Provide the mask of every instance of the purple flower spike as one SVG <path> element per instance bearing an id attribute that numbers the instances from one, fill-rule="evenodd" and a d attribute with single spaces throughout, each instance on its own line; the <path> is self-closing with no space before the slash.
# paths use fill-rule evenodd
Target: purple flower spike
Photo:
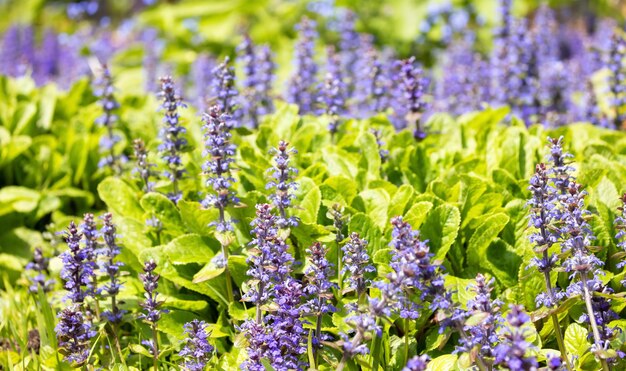
<path id="1" fill-rule="evenodd" d="M 144 263 L 143 269 L 145 273 L 139 275 L 145 291 L 145 301 L 140 304 L 146 312 L 145 314 L 140 314 L 139 318 L 144 320 L 144 321 L 154 327 L 160 319 L 162 313 L 167 312 L 160 308 L 164 302 L 157 299 L 158 294 L 157 289 L 160 276 L 154 272 L 157 266 L 157 264 L 152 260 Z"/>
<path id="2" fill-rule="evenodd" d="M 531 319 L 524 311 L 522 306 L 511 305 L 509 314 L 507 316 L 507 322 L 508 326 L 502 335 L 503 339 L 500 344 L 495 347 L 495 360 L 494 364 L 513 370 L 531 370 L 539 368 L 536 358 L 531 356 L 526 355 L 527 351 L 534 346 L 525 340 L 525 330 L 521 327 Z"/>
<path id="3" fill-rule="evenodd" d="M 309 256 L 310 266 L 305 270 L 305 274 L 307 283 L 303 291 L 310 298 L 302 306 L 301 310 L 305 314 L 317 316 L 317 320 L 320 324 L 319 330 L 317 330 L 312 341 L 315 346 L 321 347 L 322 334 L 321 333 L 321 322 L 322 316 L 326 313 L 333 313 L 337 309 L 332 305 L 332 301 L 333 296 L 332 289 L 338 286 L 330 281 L 330 277 L 334 274 L 331 263 L 326 259 L 326 247 L 318 242 L 316 242 L 310 247 L 306 251 Z"/>
<path id="4" fill-rule="evenodd" d="M 174 83 L 170 76 L 161 78 L 161 91 L 159 95 L 162 99 L 161 109 L 165 112 L 163 120 L 164 127 L 161 129 L 160 134 L 162 142 L 158 148 L 164 161 L 168 169 L 164 174 L 172 183 L 172 192 L 167 195 L 169 199 L 176 203 L 182 198 L 182 192 L 179 190 L 178 183 L 185 172 L 181 157 L 181 153 L 187 141 L 184 137 L 186 130 L 181 124 L 178 109 L 186 106 L 176 91 Z"/>
<path id="5" fill-rule="evenodd" d="M 214 100 L 220 111 L 230 115 L 233 117 L 238 118 L 239 113 L 237 108 L 238 98 L 238 92 L 235 85 L 235 78 L 234 69 L 230 64 L 230 57 L 225 57 L 224 61 L 213 69 L 212 73 L 213 75 L 211 87 L 211 96 Z"/>
<path id="6" fill-rule="evenodd" d="M 416 65 L 415 56 L 411 58 L 396 62 L 394 67 L 397 74 L 394 79 L 395 90 L 393 95 L 392 104 L 394 112 L 391 118 L 396 128 L 402 129 L 415 125 L 414 136 L 416 140 L 421 140 L 425 138 L 426 134 L 421 123 L 421 117 L 427 107 L 423 97 L 427 87 L 427 81 L 423 76 L 423 71 Z"/>
<path id="7" fill-rule="evenodd" d="M 366 118 L 374 114 L 382 112 L 387 108 L 388 104 L 389 83 L 387 74 L 385 72 L 382 60 L 380 55 L 373 45 L 372 37 L 369 35 L 361 35 L 360 52 L 361 56 L 353 67 L 349 68 L 359 71 L 359 77 L 354 83 L 354 94 L 356 114 L 358 118 Z"/>
<path id="8" fill-rule="evenodd" d="M 347 274 L 348 285 L 357 292 L 357 297 L 365 293 L 369 280 L 364 276 L 368 273 L 375 272 L 375 268 L 370 263 L 367 251 L 367 242 L 365 239 L 361 239 L 358 233 L 353 232 L 350 236 L 350 241 L 344 245 L 342 249 L 343 255 L 342 259 L 344 266 L 342 270 L 342 274 Z"/>
<path id="9" fill-rule="evenodd" d="M 205 184 L 212 190 L 201 203 L 206 208 L 212 207 L 218 209 L 219 213 L 219 220 L 210 224 L 210 226 L 216 226 L 217 232 L 225 232 L 233 230 L 232 220 L 225 219 L 225 210 L 227 206 L 237 204 L 239 201 L 232 189 L 232 184 L 235 180 L 231 174 L 231 165 L 234 161 L 236 146 L 231 143 L 231 131 L 233 127 L 233 122 L 230 116 L 223 113 L 217 105 L 213 105 L 207 113 L 203 114 L 203 124 L 205 143 L 205 149 L 202 154 L 208 159 L 203 166 L 203 171 L 208 177 Z"/>
<path id="10" fill-rule="evenodd" d="M 328 51 L 328 60 L 326 77 L 323 83 L 320 87 L 320 94 L 318 97 L 318 102 L 323 108 L 323 113 L 329 116 L 330 121 L 329 128 L 331 135 L 334 135 L 337 131 L 341 116 L 345 115 L 347 111 L 346 105 L 347 95 L 347 88 L 343 80 L 339 66 L 340 62 L 333 48 L 329 46 Z"/>
<path id="11" fill-rule="evenodd" d="M 133 142 L 133 148 L 134 154 L 136 161 L 136 166 L 133 171 L 138 174 L 142 182 L 142 190 L 147 193 L 154 191 L 154 182 L 149 179 L 157 175 L 153 170 L 156 165 L 149 162 L 148 159 L 148 152 L 142 139 L 135 139 Z"/>
<path id="12" fill-rule="evenodd" d="M 119 269 L 124 263 L 115 261 L 116 257 L 121 253 L 120 248 L 117 244 L 116 239 L 116 228 L 113 222 L 111 213 L 106 213 L 103 217 L 103 226 L 100 232 L 105 242 L 104 248 L 100 249 L 99 254 L 105 257 L 104 261 L 101 265 L 101 271 L 108 274 L 109 282 L 100 289 L 100 293 L 104 293 L 111 298 L 111 310 L 104 311 L 103 315 L 109 322 L 116 323 L 120 323 L 125 311 L 120 309 L 117 304 L 116 297 L 119 292 L 122 285 L 119 279 Z"/>
<path id="13" fill-rule="evenodd" d="M 214 349 L 208 342 L 207 324 L 203 321 L 196 320 L 189 322 L 184 325 L 184 332 L 187 336 L 185 341 L 185 345 L 178 355 L 184 358 L 184 360 L 181 365 L 185 369 L 191 371 L 200 371 L 204 370 L 214 350 Z"/>
<path id="14" fill-rule="evenodd" d="M 626 83 L 626 72 L 624 68 L 623 60 L 626 54 L 626 39 L 616 32 L 612 36 L 610 45 L 610 49 L 606 65 L 611 73 L 608 81 L 611 95 L 610 106 L 614 111 L 613 116 L 613 125 L 615 129 L 621 129 L 626 121 L 626 113 L 623 107 L 626 103 L 626 89 L 624 86 Z"/>
<path id="15" fill-rule="evenodd" d="M 268 170 L 273 180 L 268 181 L 266 189 L 275 189 L 275 192 L 268 197 L 279 211 L 279 215 L 276 221 L 276 227 L 283 229 L 298 226 L 298 218 L 294 216 L 288 216 L 287 211 L 292 205 L 292 201 L 295 196 L 292 192 L 297 189 L 298 184 L 293 180 L 297 176 L 298 170 L 290 165 L 292 155 L 297 154 L 297 150 L 293 147 L 289 147 L 289 143 L 281 140 L 276 148 L 270 149 L 270 154 L 274 154 L 275 165 Z"/>
<path id="16" fill-rule="evenodd" d="M 59 321 L 55 328 L 57 336 L 59 347 L 66 360 L 77 365 L 81 365 L 87 361 L 90 349 L 90 340 L 95 336 L 97 332 L 93 330 L 91 323 L 85 319 L 77 304 L 71 306 L 62 310 L 58 315 Z"/>
<path id="17" fill-rule="evenodd" d="M 114 89 L 111 75 L 107 65 L 102 65 L 103 71 L 99 79 L 94 82 L 99 87 L 94 93 L 99 99 L 99 103 L 103 111 L 102 115 L 96 119 L 96 123 L 105 127 L 107 131 L 106 136 L 102 137 L 100 141 L 100 150 L 104 157 L 99 162 L 100 167 L 108 167 L 118 174 L 122 172 L 122 164 L 127 161 L 126 157 L 122 154 L 116 154 L 114 146 L 121 141 L 121 138 L 113 132 L 115 124 L 118 120 L 117 112 L 119 108 L 119 104 L 114 96 Z"/>
<path id="18" fill-rule="evenodd" d="M 535 229 L 530 238 L 530 242 L 535 245 L 535 252 L 542 255 L 532 258 L 529 267 L 536 267 L 539 272 L 549 277 L 550 272 L 557 267 L 558 262 L 558 258 L 554 253 L 549 254 L 548 249 L 559 240 L 561 236 L 555 223 L 559 221 L 561 216 L 556 204 L 557 200 L 556 189 L 550 184 L 549 172 L 544 163 L 541 163 L 536 166 L 536 170 L 530 181 L 530 185 L 528 188 L 532 193 L 532 197 L 527 204 L 531 208 L 528 226 Z M 559 291 L 557 287 L 550 287 L 547 291 L 537 296 L 536 301 L 538 307 L 544 305 L 549 308 L 555 306 L 564 297 L 564 293 Z"/>
<path id="19" fill-rule="evenodd" d="M 34 272 L 34 276 L 28 278 L 32 284 L 28 287 L 30 292 L 36 294 L 38 293 L 40 286 L 45 293 L 51 291 L 54 285 L 55 281 L 54 279 L 47 279 L 47 275 L 49 275 L 48 267 L 49 263 L 49 259 L 44 256 L 41 248 L 38 247 L 34 249 L 33 260 L 26 265 L 25 269 Z"/>
<path id="20" fill-rule="evenodd" d="M 68 246 L 68 250 L 62 253 L 60 257 L 63 263 L 63 267 L 60 274 L 61 278 L 65 281 L 64 287 L 68 292 L 66 299 L 70 300 L 74 303 L 82 303 L 86 297 L 94 294 L 92 290 L 95 280 L 95 263 L 93 260 L 93 251 L 86 248 L 81 248 L 81 235 L 76 224 L 72 221 L 67 229 L 65 239 Z"/>
<path id="21" fill-rule="evenodd" d="M 314 105 L 317 100 L 316 83 L 318 67 L 314 60 L 315 50 L 315 42 L 318 36 L 315 22 L 307 18 L 303 18 L 296 28 L 299 33 L 299 39 L 295 48 L 295 58 L 294 65 L 295 69 L 289 82 L 287 94 L 287 102 L 299 105 L 301 114 L 313 113 L 314 109 Z"/>
<path id="22" fill-rule="evenodd" d="M 272 59 L 271 51 L 268 46 L 260 47 L 255 47 L 247 34 L 242 42 L 237 49 L 239 53 L 238 59 L 243 65 L 244 74 L 242 106 L 244 121 L 249 123 L 253 127 L 258 127 L 261 115 L 267 114 L 273 112 L 273 103 L 270 96 L 274 75 L 275 65 Z"/>
<path id="23" fill-rule="evenodd" d="M 480 354 L 485 357 L 493 357 L 495 347 L 499 341 L 498 331 L 503 320 L 500 313 L 500 309 L 503 303 L 498 299 L 493 300 L 491 297 L 491 292 L 493 288 L 494 279 L 488 280 L 481 274 L 477 274 L 476 283 L 469 286 L 469 289 L 474 292 L 475 296 L 468 302 L 467 306 L 471 314 L 481 314 L 485 316 L 480 323 L 472 326 L 464 326 L 463 331 L 467 334 L 459 339 L 459 345 L 455 350 L 468 353 L 477 347 Z"/>

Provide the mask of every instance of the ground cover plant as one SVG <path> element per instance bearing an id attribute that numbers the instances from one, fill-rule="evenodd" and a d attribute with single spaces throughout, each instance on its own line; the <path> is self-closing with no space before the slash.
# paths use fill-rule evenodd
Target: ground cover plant
<path id="1" fill-rule="evenodd" d="M 0 85 L 0 368 L 10 370 L 110 369 L 115 370 L 619 370 L 625 367 L 626 136 L 624 132 L 624 33 L 613 4 L 538 4 L 528 1 L 418 3 L 397 0 L 380 7 L 370 2 L 162 2 L 38 2 L 0 3 L 12 22 L 0 22 L 3 33 Z M 402 11 L 417 17 L 403 23 Z M 393 31 L 380 27 L 397 20 Z"/>

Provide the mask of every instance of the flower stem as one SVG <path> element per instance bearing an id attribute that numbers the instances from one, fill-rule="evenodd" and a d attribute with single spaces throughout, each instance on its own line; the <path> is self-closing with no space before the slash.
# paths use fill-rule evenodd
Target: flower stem
<path id="1" fill-rule="evenodd" d="M 225 261 L 224 271 L 226 278 L 226 282 L 227 296 L 229 303 L 234 303 L 234 298 L 231 275 L 228 266 L 229 250 L 228 246 L 222 243 L 221 245 L 222 249 L 222 253 Z M 225 222 L 225 215 L 224 206 L 218 207 L 220 224 L 223 225 Z"/>
<path id="2" fill-rule="evenodd" d="M 568 371 L 572 371 L 572 366 L 570 363 L 569 357 L 567 355 L 567 351 L 564 344 L 563 336 L 558 317 L 557 313 L 551 313 L 551 317 L 552 319 L 558 346 L 561 354 L 561 359 L 563 360 Z M 549 296 L 551 303 L 555 304 L 556 302 L 551 284 L 550 274 L 549 271 L 544 271 L 544 278 L 546 286 L 546 290 Z M 548 255 L 547 250 L 544 250 L 543 255 L 544 261 L 548 261 Z"/>
<path id="3" fill-rule="evenodd" d="M 594 341 L 597 347 L 602 348 L 602 341 L 595 318 L 593 309 L 591 301 L 591 294 L 588 287 L 587 274 L 586 272 L 580 272 L 579 274 L 583 288 L 584 292 L 584 299 L 589 320 L 594 338 Z M 605 358 L 599 358 L 602 365 L 602 369 L 605 371 L 609 371 L 610 369 L 607 362 Z"/>
<path id="4" fill-rule="evenodd" d="M 317 344 L 314 345 L 313 350 L 315 358 L 315 366 L 317 369 L 317 367 L 319 363 L 319 348 L 321 344 L 321 332 L 322 320 L 322 316 L 320 313 L 317 317 L 316 322 L 315 339 L 317 340 Z"/>
<path id="5" fill-rule="evenodd" d="M 156 325 L 155 323 L 152 327 L 153 347 L 153 369 L 154 371 L 158 371 L 158 357 L 159 353 L 158 344 L 158 335 Z"/>

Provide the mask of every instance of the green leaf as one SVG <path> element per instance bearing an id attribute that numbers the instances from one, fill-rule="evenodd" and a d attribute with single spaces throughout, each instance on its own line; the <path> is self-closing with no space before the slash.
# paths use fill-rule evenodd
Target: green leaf
<path id="1" fill-rule="evenodd" d="M 418 203 L 413 204 L 406 214 L 403 219 L 404 221 L 409 223 L 414 229 L 419 229 L 424 221 L 427 217 L 430 210 L 433 208 L 433 204 L 427 201 L 417 202 Z"/>
<path id="2" fill-rule="evenodd" d="M 365 212 L 376 226 L 382 230 L 384 230 L 388 222 L 387 217 L 390 197 L 387 192 L 382 189 L 369 189 L 361 192 L 353 202 L 353 207 Z"/>
<path id="3" fill-rule="evenodd" d="M 241 255 L 230 255 L 228 259 L 228 265 L 232 278 L 237 285 L 237 286 L 241 287 L 243 283 L 247 281 L 249 278 L 247 275 L 248 266 L 246 257 Z"/>
<path id="4" fill-rule="evenodd" d="M 173 202 L 163 194 L 152 192 L 146 194 L 141 198 L 140 203 L 142 207 L 148 214 L 148 218 L 151 216 L 156 216 L 162 224 L 167 233 L 176 236 L 184 233 L 185 229 L 182 222 L 180 213 Z"/>
<path id="5" fill-rule="evenodd" d="M 413 187 L 407 184 L 402 184 L 392 196 L 389 206 L 388 215 L 389 218 L 400 215 L 404 215 L 412 200 L 415 194 Z"/>
<path id="6" fill-rule="evenodd" d="M 588 334 L 588 330 L 582 326 L 576 323 L 571 323 L 567 328 L 564 335 L 564 339 L 565 347 L 568 353 L 572 355 L 580 357 L 590 348 L 590 344 L 587 339 Z"/>
<path id="7" fill-rule="evenodd" d="M 296 203 L 298 207 L 294 209 L 294 215 L 300 218 L 301 222 L 312 224 L 317 222 L 317 217 L 321 202 L 321 193 L 318 187 L 312 179 L 308 178 L 301 178 L 299 181 L 299 187 L 296 195 L 297 199 Z"/>
<path id="8" fill-rule="evenodd" d="M 100 197 L 114 213 L 120 216 L 130 217 L 138 220 L 142 220 L 144 212 L 139 202 L 138 201 L 136 192 L 125 182 L 118 178 L 112 177 L 108 177 L 101 182 L 98 186 L 98 193 Z"/>
<path id="9" fill-rule="evenodd" d="M 180 215 L 184 224 L 191 232 L 205 236 L 212 235 L 213 229 L 209 227 L 209 223 L 216 221 L 219 213 L 217 209 L 204 209 L 199 202 L 193 201 L 182 200 L 177 204 L 180 211 Z"/>
<path id="10" fill-rule="evenodd" d="M 193 276 L 193 280 L 192 282 L 197 284 L 202 282 L 207 281 L 220 275 L 225 271 L 225 267 L 220 267 L 216 266 L 214 262 L 210 261 L 212 262 L 207 263 L 204 267 Z"/>
<path id="11" fill-rule="evenodd" d="M 509 221 L 509 217 L 504 213 L 498 213 L 486 217 L 482 223 L 478 227 L 472 235 L 469 241 L 467 250 L 468 258 L 468 264 L 477 267 L 484 266 L 484 259 L 486 255 L 486 251 L 490 244 L 504 228 Z"/>
<path id="12" fill-rule="evenodd" d="M 457 236 L 460 225 L 460 212 L 456 207 L 449 204 L 443 204 L 431 211 L 428 215 L 420 230 L 422 239 L 429 240 L 430 251 L 435 254 L 434 260 L 444 259 Z"/>
<path id="13" fill-rule="evenodd" d="M 448 354 L 446 355 L 442 355 L 438 357 L 431 360 L 428 364 L 426 370 L 429 371 L 450 371 L 458 369 L 457 364 L 457 359 L 458 359 L 457 355 Z"/>
<path id="14" fill-rule="evenodd" d="M 160 249 L 162 253 L 172 264 L 176 265 L 192 263 L 203 264 L 211 261 L 214 256 L 221 248 L 220 244 L 214 239 L 194 234 L 186 234 L 176 238 L 165 245 L 155 247 L 155 249 Z"/>

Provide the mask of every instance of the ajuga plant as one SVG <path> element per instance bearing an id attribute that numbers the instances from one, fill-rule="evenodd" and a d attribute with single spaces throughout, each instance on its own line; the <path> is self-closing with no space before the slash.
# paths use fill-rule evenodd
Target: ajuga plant
<path id="1" fill-rule="evenodd" d="M 548 308 L 555 308 L 566 294 L 555 287 L 550 274 L 557 266 L 559 258 L 551 249 L 552 245 L 558 242 L 560 235 L 557 225 L 561 217 L 557 204 L 557 190 L 551 181 L 549 172 L 545 164 L 541 163 L 536 166 L 535 174 L 531 177 L 529 188 L 533 196 L 528 202 L 530 209 L 529 227 L 533 228 L 534 232 L 530 235 L 530 240 L 534 245 L 534 251 L 540 256 L 532 258 L 530 267 L 534 267 L 543 275 L 545 284 L 545 291 L 536 297 L 537 306 L 544 306 Z M 561 328 L 557 314 L 553 313 L 551 315 L 556 337 L 562 357 L 568 369 L 572 369 L 570 363 L 564 343 Z"/>
<path id="2" fill-rule="evenodd" d="M 558 232 L 560 237 L 562 253 L 567 253 L 568 257 L 561 263 L 566 271 L 570 273 L 571 282 L 566 291 L 569 296 L 580 295 L 585 303 L 586 311 L 584 318 L 589 323 L 594 342 L 592 350 L 599 359 L 603 369 L 609 370 L 607 359 L 612 358 L 607 350 L 608 344 L 600 330 L 594 309 L 592 293 L 602 287 L 599 277 L 601 273 L 599 267 L 604 263 L 596 257 L 590 249 L 591 243 L 595 238 L 587 221 L 589 213 L 585 208 L 585 193 L 572 174 L 574 169 L 567 161 L 572 155 L 563 152 L 562 144 L 563 138 L 556 139 L 548 138 L 551 148 L 549 157 L 551 161 L 550 179 L 557 193 L 555 206 L 559 221 Z"/>
<path id="3" fill-rule="evenodd" d="M 391 105 L 393 109 L 392 121 L 397 128 L 402 129 L 414 126 L 413 135 L 416 140 L 421 140 L 426 137 L 426 133 L 423 127 L 423 118 L 422 116 L 426 109 L 426 104 L 424 96 L 427 85 L 427 81 L 423 75 L 422 69 L 416 65 L 415 57 L 395 62 L 394 67 L 394 90 Z"/>
<path id="4" fill-rule="evenodd" d="M 164 173 L 165 177 L 170 180 L 172 189 L 167 195 L 172 202 L 177 203 L 182 199 L 182 191 L 180 190 L 179 183 L 185 172 L 181 157 L 183 149 L 188 142 L 184 137 L 186 130 L 182 125 L 178 111 L 179 108 L 186 107 L 178 93 L 170 76 L 161 78 L 161 91 L 159 95 L 162 99 L 161 108 L 164 112 L 163 125 L 160 131 L 161 143 L 158 148 L 165 163 L 167 169 Z"/>
<path id="5" fill-rule="evenodd" d="M 346 103 L 347 87 L 343 80 L 340 67 L 339 69 L 340 61 L 333 47 L 328 47 L 328 59 L 325 78 L 319 89 L 318 102 L 323 109 L 322 112 L 327 115 L 330 121 L 328 128 L 331 134 L 332 139 L 337 132 L 340 122 L 340 117 L 347 112 Z"/>
<path id="6" fill-rule="evenodd" d="M 203 116 L 205 145 L 205 149 L 203 153 L 207 160 L 203 167 L 203 171 L 208 176 L 206 184 L 210 191 L 202 202 L 203 207 L 217 209 L 219 213 L 218 220 L 208 224 L 215 227 L 218 233 L 223 234 L 233 231 L 233 220 L 226 217 L 226 207 L 236 205 L 239 201 L 232 189 L 232 184 L 235 180 L 232 176 L 231 169 L 236 148 L 231 141 L 231 131 L 234 122 L 228 114 L 223 113 L 218 105 L 214 105 Z M 229 248 L 228 237 L 219 239 L 222 246 L 220 264 L 220 268 L 224 268 L 229 301 L 233 302 L 232 282 L 228 266 Z"/>
<path id="7" fill-rule="evenodd" d="M 45 292 L 50 291 L 53 287 L 56 280 L 47 278 L 49 274 L 49 258 L 45 257 L 41 247 L 35 247 L 32 261 L 26 265 L 25 270 L 34 272 L 29 278 L 30 283 L 29 290 L 32 294 L 37 294 L 40 288 Z"/>
<path id="8" fill-rule="evenodd" d="M 185 324 L 183 328 L 186 336 L 183 349 L 178 353 L 184 360 L 180 365 L 185 369 L 191 371 L 200 371 L 204 370 L 214 350 L 213 346 L 210 345 L 208 339 L 207 326 L 208 326 L 206 322 L 195 319 Z"/>
<path id="9" fill-rule="evenodd" d="M 288 86 L 286 97 L 287 102 L 299 105 L 301 115 L 314 112 L 314 106 L 317 99 L 317 92 L 316 86 L 318 67 L 314 59 L 315 53 L 315 43 L 318 36 L 316 29 L 316 22 L 304 17 L 296 27 L 299 34 L 299 38 L 295 47 L 294 68 Z"/>
<path id="10" fill-rule="evenodd" d="M 55 328 L 59 347 L 66 360 L 80 367 L 87 362 L 89 354 L 91 339 L 97 334 L 90 321 L 85 318 L 79 304 L 74 304 L 62 310 L 58 316 L 59 321 Z"/>
<path id="11" fill-rule="evenodd" d="M 274 154 L 274 165 L 267 170 L 271 177 L 266 186 L 267 189 L 272 189 L 275 191 L 269 197 L 279 214 L 275 223 L 278 228 L 285 229 L 298 226 L 299 219 L 294 216 L 289 216 L 288 210 L 293 206 L 292 202 L 295 196 L 293 192 L 297 189 L 298 185 L 294 180 L 298 173 L 298 170 L 290 164 L 292 155 L 297 154 L 297 150 L 290 146 L 288 142 L 280 140 L 277 147 L 270 149 L 270 154 Z"/>
<path id="12" fill-rule="evenodd" d="M 275 224 L 276 217 L 272 212 L 272 206 L 268 204 L 256 205 L 257 216 L 252 223 L 254 236 L 251 245 L 249 261 L 250 268 L 246 274 L 251 278 L 248 282 L 249 291 L 245 293 L 244 298 L 256 306 L 256 316 L 254 320 L 248 319 L 241 327 L 249 343 L 247 350 L 248 358 L 241 367 L 246 370 L 264 370 L 262 360 L 265 358 L 275 370 L 303 369 L 303 363 L 299 357 L 306 351 L 305 340 L 305 330 L 300 319 L 300 299 L 304 295 L 301 284 L 292 277 L 293 258 L 288 251 L 288 246 L 278 234 L 278 229 Z M 265 306 L 272 303 L 277 306 L 276 310 L 263 315 Z"/>
<path id="13" fill-rule="evenodd" d="M 271 49 L 268 46 L 256 47 L 252 42 L 248 35 L 244 35 L 244 41 L 237 47 L 238 55 L 238 61 L 243 64 L 243 70 L 244 74 L 241 104 L 243 122 L 248 124 L 254 128 L 258 127 L 262 115 L 273 112 L 273 103 L 270 95 L 274 76 L 275 65 L 272 59 Z"/>
<path id="14" fill-rule="evenodd" d="M 121 251 L 117 241 L 116 227 L 113 222 L 111 213 L 105 213 L 102 218 L 103 225 L 100 231 L 104 241 L 104 245 L 98 252 L 103 258 L 100 267 L 102 272 L 107 275 L 107 282 L 100 290 L 101 296 L 110 298 L 111 308 L 101 314 L 111 323 L 120 323 L 125 312 L 118 307 L 117 295 L 122 287 L 119 276 L 119 269 L 124 264 L 116 260 Z"/>
<path id="15" fill-rule="evenodd" d="M 95 263 L 93 260 L 94 252 L 87 246 L 81 246 L 81 234 L 77 225 L 72 221 L 67 229 L 65 239 L 69 249 L 61 254 L 63 265 L 60 276 L 65 282 L 64 286 L 68 293 L 66 298 L 75 303 L 83 303 L 85 298 L 93 295 L 93 288 L 95 281 Z"/>
<path id="16" fill-rule="evenodd" d="M 211 99 L 215 105 L 217 105 L 220 111 L 230 115 L 235 118 L 239 118 L 238 101 L 238 91 L 235 84 L 235 78 L 234 67 L 231 65 L 229 57 L 225 57 L 222 63 L 216 66 L 212 71 L 211 90 Z"/>
<path id="17" fill-rule="evenodd" d="M 529 354 L 529 350 L 534 346 L 526 340 L 526 331 L 523 326 L 530 321 L 530 317 L 524 311 L 522 306 L 511 305 L 510 310 L 506 318 L 507 324 L 501 335 L 503 339 L 499 345 L 494 349 L 495 357 L 495 365 L 512 370 L 534 370 L 538 368 L 538 364 L 537 359 Z"/>
<path id="18" fill-rule="evenodd" d="M 157 290 L 158 286 L 159 275 L 155 273 L 157 265 L 152 259 L 144 263 L 143 269 L 144 273 L 139 275 L 143 284 L 145 300 L 141 304 L 145 311 L 145 313 L 140 314 L 139 318 L 149 325 L 151 329 L 152 338 L 147 340 L 143 340 L 142 343 L 149 348 L 153 358 L 153 365 L 154 371 L 158 371 L 159 343 L 157 326 L 162 314 L 168 312 L 161 308 L 164 302 L 158 299 L 158 294 Z"/>
<path id="19" fill-rule="evenodd" d="M 331 290 L 338 286 L 330 281 L 334 272 L 331 264 L 326 257 L 327 251 L 326 247 L 318 242 L 316 242 L 306 250 L 308 255 L 309 265 L 305 270 L 306 285 L 304 287 L 303 292 L 308 298 L 301 308 L 305 315 L 311 315 L 315 317 L 315 330 L 312 337 L 312 344 L 316 358 L 322 341 L 325 340 L 322 331 L 322 321 L 324 315 L 335 312 L 336 310 L 331 301 L 334 296 Z M 318 362 L 316 359 L 316 366 Z"/>
<path id="20" fill-rule="evenodd" d="M 370 259 L 367 250 L 367 240 L 361 239 L 358 233 L 354 232 L 349 235 L 349 240 L 341 249 L 343 253 L 342 261 L 344 265 L 340 274 L 346 275 L 346 278 L 349 288 L 355 291 L 357 297 L 362 304 L 370 280 L 366 277 L 369 273 L 375 272 L 375 268 L 370 263 Z"/>
<path id="21" fill-rule="evenodd" d="M 613 126 L 617 129 L 621 128 L 626 120 L 626 112 L 624 112 L 624 106 L 626 103 L 626 91 L 624 87 L 626 80 L 626 73 L 623 60 L 626 53 L 626 40 L 620 31 L 616 29 L 611 38 L 610 47 L 606 64 L 610 72 L 608 83 L 611 97 L 609 103 L 613 111 Z"/>
<path id="22" fill-rule="evenodd" d="M 103 111 L 102 115 L 97 118 L 96 123 L 106 128 L 106 134 L 100 140 L 100 150 L 103 157 L 99 163 L 99 167 L 107 167 L 111 169 L 113 173 L 119 175 L 122 171 L 122 166 L 127 160 L 125 156 L 116 152 L 116 145 L 121 141 L 121 137 L 114 133 L 115 126 L 119 119 L 117 112 L 120 106 L 114 95 L 114 90 L 112 77 L 109 69 L 107 65 L 102 65 L 102 69 L 101 74 L 95 82 L 97 88 L 94 93 L 99 99 L 99 103 Z"/>
<path id="23" fill-rule="evenodd" d="M 138 175 L 141 181 L 143 193 L 154 192 L 154 181 L 150 180 L 157 175 L 153 168 L 157 166 L 149 162 L 148 157 L 148 151 L 142 139 L 135 139 L 133 142 L 133 148 L 136 164 L 133 172 Z"/>

